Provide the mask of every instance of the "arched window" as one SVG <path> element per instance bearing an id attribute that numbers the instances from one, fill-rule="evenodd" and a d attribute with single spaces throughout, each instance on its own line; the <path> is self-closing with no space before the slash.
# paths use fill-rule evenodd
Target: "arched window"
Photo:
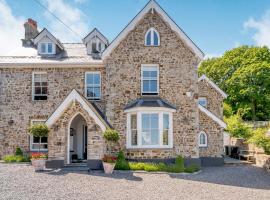
<path id="1" fill-rule="evenodd" d="M 160 44 L 160 39 L 159 34 L 156 29 L 152 28 L 151 28 L 146 32 L 145 39 L 145 45 L 148 46 L 159 46 Z"/>
<path id="2" fill-rule="evenodd" d="M 199 143 L 199 147 L 207 147 L 207 136 L 205 132 L 203 131 L 202 130 L 199 134 L 199 139 L 198 137 Z"/>

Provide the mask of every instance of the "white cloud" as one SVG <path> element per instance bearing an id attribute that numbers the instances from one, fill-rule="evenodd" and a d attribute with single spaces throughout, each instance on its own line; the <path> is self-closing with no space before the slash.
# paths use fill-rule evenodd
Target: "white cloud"
<path id="1" fill-rule="evenodd" d="M 69 30 L 60 22 L 53 16 L 49 13 L 46 11 L 44 11 L 44 16 L 47 18 L 48 22 L 48 28 L 51 32 L 54 35 L 63 42 L 81 42 L 81 39 L 87 34 L 88 28 L 89 18 L 85 15 L 83 13 L 80 9 L 67 3 L 62 0 L 45 0 L 45 4 L 51 12 L 59 18 L 75 32 L 79 34 L 80 36 L 77 35 L 73 33 Z"/>
<path id="2" fill-rule="evenodd" d="M 81 4 L 86 2 L 88 0 L 74 0 L 75 3 L 77 3 Z"/>
<path id="3" fill-rule="evenodd" d="M 5 0 L 0 0 L 0 45 L 0 55 L 5 55 L 9 54 L 9 52 L 13 51 L 18 48 L 22 46 L 22 44 L 21 40 L 24 36 L 24 31 L 23 24 L 25 20 L 23 17 L 15 17 L 12 13 L 11 9 Z"/>
<path id="4" fill-rule="evenodd" d="M 214 58 L 217 57 L 221 57 L 222 55 L 223 54 L 211 53 L 206 53 L 204 57 L 204 59 Z"/>
<path id="5" fill-rule="evenodd" d="M 262 18 L 257 20 L 252 17 L 251 17 L 245 22 L 244 23 L 244 28 L 247 30 L 251 29 L 255 30 L 255 32 L 252 37 L 253 39 L 256 43 L 256 45 L 262 46 L 265 45 L 269 47 L 270 47 L 270 10 L 269 10 L 261 17 Z"/>

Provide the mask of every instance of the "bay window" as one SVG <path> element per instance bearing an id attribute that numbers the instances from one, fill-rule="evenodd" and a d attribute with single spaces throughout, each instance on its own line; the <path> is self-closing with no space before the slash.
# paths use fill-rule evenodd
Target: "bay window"
<path id="1" fill-rule="evenodd" d="M 172 113 L 164 111 L 145 111 L 141 111 L 133 112 L 127 114 L 127 148 L 170 148 L 173 146 L 172 123 Z"/>

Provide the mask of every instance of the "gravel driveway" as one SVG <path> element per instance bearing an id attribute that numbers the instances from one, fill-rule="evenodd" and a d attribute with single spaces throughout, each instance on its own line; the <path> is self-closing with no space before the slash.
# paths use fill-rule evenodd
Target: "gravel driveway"
<path id="1" fill-rule="evenodd" d="M 195 199 L 212 199 L 241 200 L 254 199 L 259 200 L 270 199 L 270 175 L 263 170 L 252 166 L 245 165 L 204 168 L 202 172 L 196 175 L 175 175 L 139 172 L 135 173 L 129 172 L 118 172 L 112 175 L 106 175 L 101 172 L 96 171 L 89 174 L 87 172 L 61 171 L 50 171 L 39 173 L 35 173 L 32 166 L 21 164 L 0 164 L 0 199 L 106 199 L 171 199 Z"/>

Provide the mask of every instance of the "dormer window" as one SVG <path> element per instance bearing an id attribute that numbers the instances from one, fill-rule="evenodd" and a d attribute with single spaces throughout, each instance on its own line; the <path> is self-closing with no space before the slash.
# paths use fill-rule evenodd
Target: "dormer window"
<path id="1" fill-rule="evenodd" d="M 151 28 L 146 32 L 145 39 L 145 45 L 148 46 L 159 46 L 160 44 L 160 39 L 159 34 L 156 29 L 152 28 Z"/>
<path id="2" fill-rule="evenodd" d="M 53 54 L 53 44 L 50 42 L 42 42 L 44 43 L 40 43 L 40 54 Z"/>

